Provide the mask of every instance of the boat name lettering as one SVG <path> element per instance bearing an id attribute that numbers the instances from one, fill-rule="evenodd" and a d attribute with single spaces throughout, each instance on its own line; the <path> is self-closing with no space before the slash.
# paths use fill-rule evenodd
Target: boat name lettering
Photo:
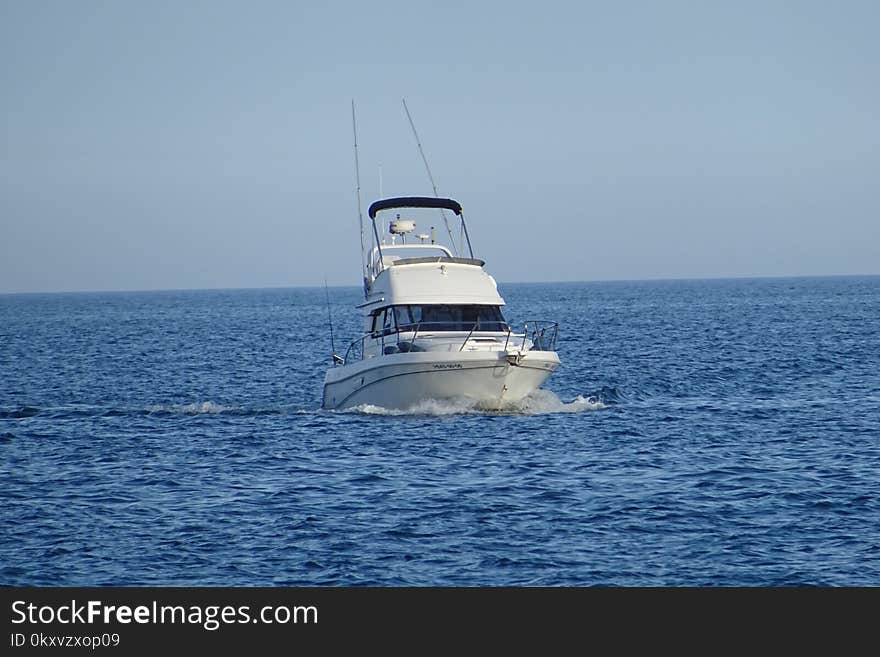
<path id="1" fill-rule="evenodd" d="M 436 363 L 432 365 L 434 369 L 461 369 L 463 364 L 459 363 Z"/>

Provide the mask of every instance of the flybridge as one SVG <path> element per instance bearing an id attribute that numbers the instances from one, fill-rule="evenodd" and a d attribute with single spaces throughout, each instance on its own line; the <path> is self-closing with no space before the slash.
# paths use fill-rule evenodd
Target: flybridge
<path id="1" fill-rule="evenodd" d="M 455 200 L 447 198 L 425 197 L 398 197 L 379 200 L 370 205 L 368 213 L 372 221 L 375 242 L 381 256 L 382 241 L 379 235 L 379 230 L 376 223 L 378 213 L 385 210 L 405 208 L 426 208 L 447 209 L 455 213 L 460 219 L 462 232 L 466 241 L 471 260 L 474 256 L 461 205 Z M 454 255 L 450 252 L 450 258 Z"/>
<path id="2" fill-rule="evenodd" d="M 482 267 L 484 262 L 474 257 L 461 205 L 457 200 L 446 198 L 417 196 L 389 198 L 376 201 L 370 205 L 368 213 L 373 225 L 374 248 L 371 257 L 365 262 L 365 295 L 369 296 L 372 285 L 381 271 L 392 265 L 431 263 L 462 264 Z M 461 232 L 467 246 L 469 257 L 458 257 L 447 247 L 435 243 L 432 231 L 430 244 L 395 244 L 393 238 L 399 235 L 405 240 L 405 234 L 415 229 L 415 222 L 398 218 L 390 222 L 389 229 L 392 239 L 392 244 L 387 244 L 384 239 L 385 230 L 377 225 L 378 214 L 383 211 L 402 208 L 420 208 L 448 210 L 457 215 L 461 223 Z M 412 250 L 424 250 L 427 254 L 402 258 L 396 253 L 403 249 Z M 427 235 L 417 235 L 424 240 Z"/>

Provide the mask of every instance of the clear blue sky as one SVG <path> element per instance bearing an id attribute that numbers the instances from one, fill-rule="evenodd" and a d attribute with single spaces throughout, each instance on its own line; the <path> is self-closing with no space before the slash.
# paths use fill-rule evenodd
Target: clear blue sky
<path id="1" fill-rule="evenodd" d="M 177 2 L 0 0 L 0 292 L 322 285 L 360 285 L 360 261 L 350 113 L 351 98 L 357 101 L 364 203 L 377 199 L 380 164 L 385 196 L 432 193 L 400 100 L 406 97 L 441 193 L 462 201 L 477 252 L 500 281 L 566 280 L 880 273 L 880 2 L 533 2 Z"/>

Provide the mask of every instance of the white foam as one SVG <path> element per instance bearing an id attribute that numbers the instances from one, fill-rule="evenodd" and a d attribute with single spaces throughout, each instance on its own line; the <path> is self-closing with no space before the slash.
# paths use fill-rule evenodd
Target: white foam
<path id="1" fill-rule="evenodd" d="M 212 401 L 206 401 L 182 405 L 158 406 L 149 407 L 148 411 L 152 413 L 174 413 L 190 415 L 209 414 L 214 414 L 227 412 L 235 409 L 217 404 Z"/>
<path id="2" fill-rule="evenodd" d="M 577 413 L 588 411 L 600 410 L 606 408 L 606 404 L 591 396 L 587 397 L 579 395 L 570 402 L 564 402 L 554 393 L 548 390 L 538 389 L 520 402 L 523 414 L 564 413 Z"/>
<path id="3" fill-rule="evenodd" d="M 561 413 L 578 413 L 606 408 L 605 404 L 593 397 L 584 397 L 580 395 L 570 402 L 564 402 L 554 393 L 548 390 L 539 389 L 520 401 L 505 404 L 500 407 L 488 407 L 472 400 L 463 399 L 457 400 L 426 400 L 408 409 L 390 409 L 370 404 L 363 404 L 343 411 L 363 414 L 395 416 L 404 415 L 422 415 L 441 416 L 463 414 L 531 415 Z"/>

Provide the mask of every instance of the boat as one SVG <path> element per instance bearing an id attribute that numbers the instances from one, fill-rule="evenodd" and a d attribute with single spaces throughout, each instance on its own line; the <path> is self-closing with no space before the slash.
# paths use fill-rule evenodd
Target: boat
<path id="1" fill-rule="evenodd" d="M 430 400 L 461 402 L 486 410 L 502 410 L 513 406 L 541 386 L 561 362 L 556 351 L 558 324 L 552 321 L 528 321 L 518 330 L 508 324 L 501 311 L 505 304 L 494 278 L 485 269 L 485 261 L 475 257 L 460 203 L 450 198 L 424 197 L 401 197 L 376 200 L 367 210 L 372 223 L 373 243 L 368 258 L 363 250 L 364 301 L 355 307 L 363 314 L 363 333 L 350 343 L 343 356 L 333 353 L 333 365 L 326 372 L 323 389 L 323 409 L 347 409 L 368 405 L 391 409 L 411 409 Z M 441 244 L 432 225 L 429 232 L 415 233 L 416 221 L 401 218 L 399 210 L 439 209 L 446 224 L 450 244 Z M 445 213 L 453 213 L 459 220 L 457 244 Z"/>

